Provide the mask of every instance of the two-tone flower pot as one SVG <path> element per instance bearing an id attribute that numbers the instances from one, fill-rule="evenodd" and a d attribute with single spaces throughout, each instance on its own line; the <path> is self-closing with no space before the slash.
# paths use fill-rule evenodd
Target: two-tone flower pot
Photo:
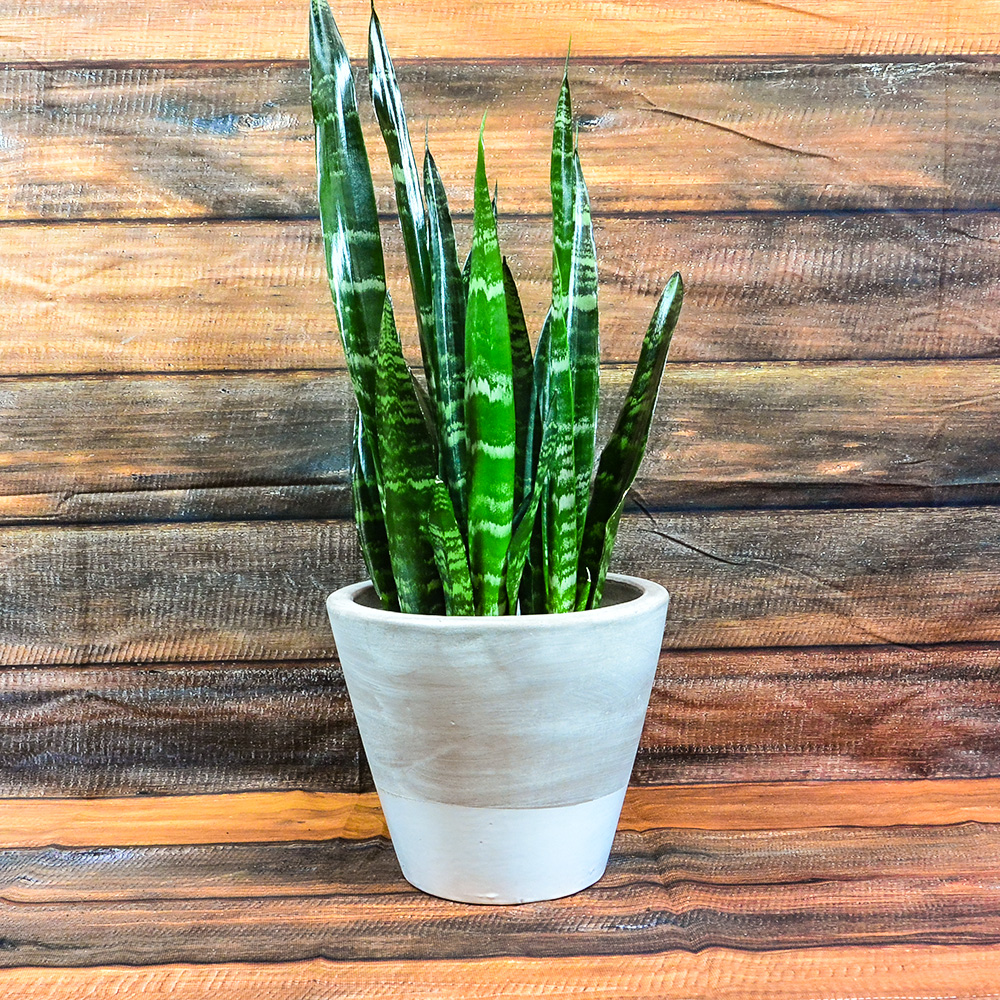
<path id="1" fill-rule="evenodd" d="M 668 595 L 660 585 L 636 578 L 609 574 L 603 605 L 595 610 L 563 614 L 492 617 L 425 616 L 383 611 L 369 583 L 351 585 L 330 595 L 327 606 L 351 701 L 397 857 L 407 881 L 427 893 L 462 902 L 501 904 L 557 898 L 590 886 L 604 873 L 638 745 L 661 645 Z"/>

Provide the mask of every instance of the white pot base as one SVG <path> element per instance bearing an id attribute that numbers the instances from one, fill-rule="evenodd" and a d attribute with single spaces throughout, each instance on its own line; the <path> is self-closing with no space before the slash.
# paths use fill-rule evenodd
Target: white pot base
<path id="1" fill-rule="evenodd" d="M 380 792 L 380 800 L 404 877 L 415 887 L 433 895 L 460 902 L 484 904 L 512 904 L 552 899 L 576 893 L 597 881 L 605 871 L 626 789 L 621 789 L 596 800 L 567 806 L 513 809 L 460 806 L 428 801 L 420 801 Z"/>

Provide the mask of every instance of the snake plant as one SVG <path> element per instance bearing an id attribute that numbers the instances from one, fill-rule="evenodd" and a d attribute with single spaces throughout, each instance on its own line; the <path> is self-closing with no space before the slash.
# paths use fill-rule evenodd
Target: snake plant
<path id="1" fill-rule="evenodd" d="M 385 608 L 409 613 L 467 615 L 567 612 L 598 607 L 624 502 L 643 456 L 665 358 L 684 294 L 680 275 L 671 276 L 656 306 L 624 405 L 594 472 L 599 370 L 597 272 L 590 206 L 573 123 L 568 75 L 564 74 L 556 108 L 551 158 L 553 241 L 551 304 L 533 353 L 516 283 L 498 242 L 495 200 L 490 196 L 481 127 L 474 183 L 473 237 L 469 256 L 461 267 L 446 192 L 429 148 L 419 171 L 412 149 L 396 76 L 374 8 L 369 30 L 369 78 L 372 101 L 390 160 L 423 361 L 423 381 L 413 376 L 404 358 L 386 280 L 378 214 L 348 55 L 326 0 L 311 0 L 310 35 L 311 95 L 316 134 L 319 204 L 328 276 L 345 356 L 358 403 L 353 442 L 352 491 L 361 548 L 371 580 Z"/>

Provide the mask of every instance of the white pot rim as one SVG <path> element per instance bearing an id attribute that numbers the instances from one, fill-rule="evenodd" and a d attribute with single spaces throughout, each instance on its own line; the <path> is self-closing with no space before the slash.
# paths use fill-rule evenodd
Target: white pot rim
<path id="1" fill-rule="evenodd" d="M 608 572 L 607 581 L 620 595 L 617 600 L 595 609 L 562 613 L 492 616 L 425 615 L 386 610 L 374 603 L 374 589 L 370 579 L 349 585 L 330 593 L 326 603 L 329 614 L 338 618 L 373 622 L 391 616 L 399 619 L 399 624 L 417 627 L 421 621 L 437 630 L 449 628 L 467 630 L 470 626 L 500 632 L 520 629 L 529 623 L 536 626 L 544 622 L 547 628 L 577 628 L 582 620 L 595 622 L 642 614 L 669 601 L 669 594 L 663 586 L 647 579 Z M 357 599 L 371 593 L 373 603 L 363 603 Z M 605 597 L 610 596 L 606 587 Z"/>

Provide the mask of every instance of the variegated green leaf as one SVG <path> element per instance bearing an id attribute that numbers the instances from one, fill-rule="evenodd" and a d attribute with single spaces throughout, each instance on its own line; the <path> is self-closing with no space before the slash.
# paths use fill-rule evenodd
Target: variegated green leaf
<path id="1" fill-rule="evenodd" d="M 526 485 L 530 480 L 527 451 L 530 426 L 533 420 L 532 408 L 533 388 L 533 364 L 531 346 L 524 314 L 515 280 L 506 258 L 502 258 L 503 276 L 511 344 L 513 388 L 516 431 L 515 446 L 515 510 L 520 506 L 526 495 Z"/>
<path id="2" fill-rule="evenodd" d="M 559 323 L 565 315 L 565 302 L 569 287 L 574 226 L 575 176 L 572 111 L 568 72 L 563 77 L 554 120 L 550 170 L 550 182 L 553 216 L 553 278 L 552 309 L 554 322 Z"/>
<path id="3" fill-rule="evenodd" d="M 390 297 L 386 294 L 377 360 L 376 403 L 378 453 L 380 465 L 379 485 L 389 546 L 389 555 L 398 593 L 400 610 L 409 613 L 436 614 L 444 611 L 443 595 L 431 543 L 426 531 L 425 517 L 432 504 L 436 476 L 434 454 L 409 370 L 404 359 L 395 325 Z"/>
<path id="4" fill-rule="evenodd" d="M 443 586 L 446 615 L 475 615 L 472 585 L 467 552 L 447 487 L 439 478 L 434 484 L 433 503 L 428 515 L 428 529 L 433 548 L 435 561 Z"/>
<path id="5" fill-rule="evenodd" d="M 607 560 L 604 555 L 609 527 L 637 473 L 644 453 L 659 386 L 672 334 L 678 318 L 683 298 L 683 286 L 680 275 L 675 273 L 668 282 L 661 296 L 644 339 L 640 355 L 627 397 L 609 440 L 601 455 L 587 516 L 579 573 L 582 587 L 588 571 L 590 576 L 589 594 L 580 596 L 578 606 L 595 607 L 602 597 Z"/>
<path id="6" fill-rule="evenodd" d="M 464 408 L 465 386 L 465 336 L 466 290 L 459 267 L 453 227 L 444 186 L 430 151 L 425 149 L 424 172 L 424 187 L 427 206 L 427 231 L 431 270 L 431 296 L 433 305 L 437 379 L 434 399 L 439 440 L 439 473 L 447 486 L 461 532 L 465 534 L 467 522 L 467 451 Z"/>
<path id="7" fill-rule="evenodd" d="M 375 470 L 375 462 L 369 435 L 363 424 L 359 410 L 356 415 L 353 443 L 351 477 L 354 512 L 363 558 L 370 578 L 385 610 L 398 610 L 398 598 L 389 555 L 388 543 Z"/>
<path id="8" fill-rule="evenodd" d="M 594 464 L 596 428 L 598 403 L 600 354 L 598 312 L 598 277 L 589 198 L 578 155 L 574 155 L 575 176 L 574 187 L 574 229 L 566 313 L 569 348 L 573 382 L 575 475 L 576 479 L 575 497 L 577 546 L 582 542 Z"/>
<path id="9" fill-rule="evenodd" d="M 396 76 L 378 17 L 372 7 L 369 30 L 369 83 L 373 104 L 386 147 L 393 175 L 398 215 L 406 253 L 409 277 L 417 316 L 418 331 L 425 369 L 431 394 L 436 394 L 437 368 L 434 337 L 434 317 L 431 293 L 431 266 L 427 238 L 427 224 L 421 188 L 421 175 L 416 165 Z"/>
<path id="10" fill-rule="evenodd" d="M 504 613 L 506 601 L 501 588 L 504 562 L 512 531 L 515 465 L 515 422 L 511 346 L 499 242 L 486 179 L 483 134 L 481 129 L 474 192 L 474 228 L 466 319 L 466 426 L 469 443 L 469 554 L 477 614 L 494 615 Z"/>
<path id="11" fill-rule="evenodd" d="M 350 61 L 326 0 L 312 0 L 309 39 L 312 108 L 315 123 L 319 205 L 328 277 L 347 363 L 362 414 L 369 427 L 374 426 L 375 354 L 377 348 L 385 288 L 384 265 L 373 186 L 358 111 Z"/>

